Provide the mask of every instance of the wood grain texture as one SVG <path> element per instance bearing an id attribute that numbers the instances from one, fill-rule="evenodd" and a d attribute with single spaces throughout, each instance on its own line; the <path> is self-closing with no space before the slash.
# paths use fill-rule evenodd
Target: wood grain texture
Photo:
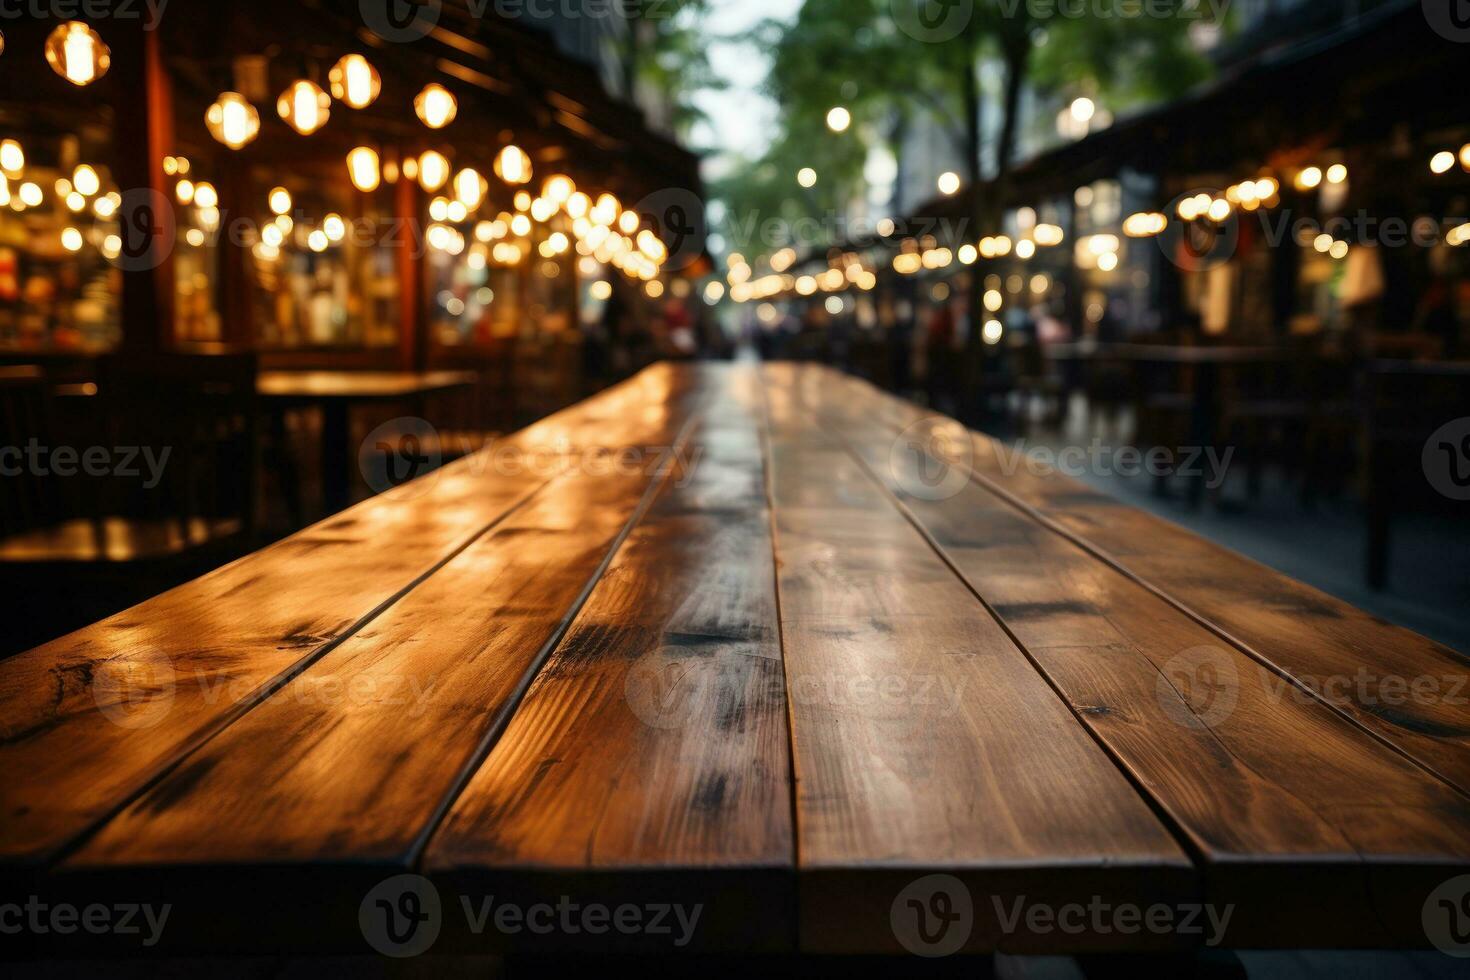
<path id="1" fill-rule="evenodd" d="M 822 417 L 885 483 L 979 595 L 987 601 L 1077 713 L 1188 839 L 1202 862 L 1210 901 L 1236 907 L 1230 940 L 1237 945 L 1379 946 L 1414 940 L 1423 898 L 1439 883 L 1470 867 L 1470 808 L 1460 794 L 1324 705 L 1300 696 L 1282 680 L 1147 590 L 971 481 L 939 500 L 916 494 L 922 462 L 909 453 L 892 454 L 893 430 L 853 411 L 852 401 L 832 394 Z"/>
<path id="2" fill-rule="evenodd" d="M 1037 473 L 1016 458 L 1014 448 L 974 433 L 972 463 L 977 474 L 1159 590 L 1267 663 L 1465 792 L 1470 794 L 1470 656 L 1365 612 L 1162 519 L 1127 506 L 1059 473 Z M 923 411 L 853 379 L 841 379 L 846 397 L 864 400 L 870 416 L 882 416 L 899 429 L 925 416 Z"/>
<path id="3" fill-rule="evenodd" d="M 769 525 L 755 417 L 755 373 L 742 369 L 729 379 L 692 442 L 689 465 L 670 483 L 622 547 L 562 642 L 549 658 L 502 737 L 455 804 L 426 854 L 425 868 L 456 891 L 490 892 L 523 904 L 563 894 L 625 902 L 632 893 L 703 907 L 694 948 L 783 949 L 792 946 L 792 844 L 788 741 Z M 623 948 L 668 949 L 672 937 L 613 934 L 598 941 Z M 557 932 L 541 941 L 561 949 L 578 937 Z"/>
<path id="4" fill-rule="evenodd" d="M 0 664 L 0 800 L 0 862 L 42 862 L 142 789 L 146 783 L 256 703 L 278 683 L 309 663 L 499 519 L 557 470 L 532 463 L 602 440 L 610 444 L 667 441 L 682 415 L 693 378 L 661 367 L 521 433 L 494 464 L 488 452 L 467 458 L 404 488 L 370 499 L 290 538 L 106 620 Z"/>
<path id="5" fill-rule="evenodd" d="M 956 875 L 971 892 L 975 922 L 965 948 L 975 950 L 1081 947 L 1108 942 L 1102 935 L 1039 937 L 1001 924 L 997 909 L 1017 895 L 1052 904 L 1104 895 L 1111 901 L 1178 901 L 1193 885 L 1189 861 L 1163 826 L 1013 643 L 851 456 L 824 434 L 814 420 L 820 405 L 801 384 L 781 384 L 784 368 L 768 369 L 772 480 L 783 638 L 791 705 L 804 948 L 827 951 L 890 951 L 900 948 L 890 916 L 903 915 L 899 892 L 918 878 L 938 872 Z"/>

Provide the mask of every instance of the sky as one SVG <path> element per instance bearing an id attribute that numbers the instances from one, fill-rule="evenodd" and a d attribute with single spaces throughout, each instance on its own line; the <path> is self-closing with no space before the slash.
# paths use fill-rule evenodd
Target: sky
<path id="1" fill-rule="evenodd" d="M 713 125 L 700 127 L 694 135 L 699 146 L 749 157 L 759 156 L 769 144 L 776 113 L 776 105 L 758 92 L 769 68 L 769 57 L 755 45 L 741 40 L 755 24 L 766 18 L 792 20 L 804 0 L 715 0 L 705 26 L 710 39 L 709 51 L 712 69 L 731 86 L 726 91 L 702 91 L 695 96 L 696 103 L 710 118 Z M 707 161 L 707 177 L 716 177 L 722 172 L 723 161 L 716 157 Z"/>

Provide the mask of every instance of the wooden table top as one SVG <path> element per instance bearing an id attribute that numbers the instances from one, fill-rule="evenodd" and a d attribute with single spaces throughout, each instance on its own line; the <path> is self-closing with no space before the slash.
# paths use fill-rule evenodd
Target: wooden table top
<path id="1" fill-rule="evenodd" d="M 312 370 L 308 371 L 261 371 L 257 379 L 257 393 L 260 397 L 282 399 L 367 401 L 405 397 L 474 384 L 477 378 L 472 372 L 454 371 L 417 372 Z"/>
<path id="2" fill-rule="evenodd" d="M 1470 871 L 1470 729 L 1465 658 L 1061 476 L 1017 465 L 1008 448 L 824 367 L 662 365 L 467 458 L 100 623 L 0 664 L 0 870 L 42 895 L 171 903 L 161 950 L 311 946 L 368 952 L 376 909 L 420 910 L 390 891 L 408 881 L 434 898 L 437 949 L 792 949 L 823 952 L 1169 949 L 1211 941 L 1238 947 L 1425 947 L 1425 904 L 1440 884 Z M 485 895 L 503 904 L 699 909 L 686 946 L 673 933 L 473 927 Z M 1110 909 L 1158 915 L 1182 928 L 1126 928 Z"/>

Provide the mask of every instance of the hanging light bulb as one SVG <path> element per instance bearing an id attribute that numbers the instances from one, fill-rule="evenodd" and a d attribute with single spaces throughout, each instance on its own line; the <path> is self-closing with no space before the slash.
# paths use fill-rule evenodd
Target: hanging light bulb
<path id="1" fill-rule="evenodd" d="M 13 139 L 0 140 L 0 169 L 6 176 L 13 177 L 19 176 L 25 165 L 25 155 L 21 144 Z"/>
<path id="2" fill-rule="evenodd" d="M 104 76 L 110 67 L 110 50 L 97 33 L 85 23 L 78 21 L 67 21 L 51 32 L 45 44 L 45 54 L 48 62 L 59 75 L 78 86 L 84 86 Z"/>
<path id="3" fill-rule="evenodd" d="M 223 92 L 206 112 L 206 125 L 212 137 L 227 147 L 237 150 L 252 142 L 258 134 L 260 125 L 259 113 L 241 94 L 234 92 Z"/>
<path id="4" fill-rule="evenodd" d="M 344 56 L 329 71 L 329 80 L 332 96 L 354 109 L 361 109 L 370 105 L 378 98 L 381 88 L 381 78 L 379 73 L 365 57 L 355 53 Z"/>
<path id="5" fill-rule="evenodd" d="M 572 179 L 564 175 L 557 174 L 550 177 L 543 183 L 542 196 L 559 206 L 565 204 L 572 196 L 576 189 Z"/>
<path id="6" fill-rule="evenodd" d="M 465 168 L 455 176 L 454 185 L 456 198 L 467 210 L 473 210 L 481 204 L 484 198 L 485 190 L 485 182 L 482 176 L 472 168 Z"/>
<path id="7" fill-rule="evenodd" d="M 429 83 L 414 100 L 414 107 L 418 116 L 425 125 L 432 129 L 440 129 L 450 124 L 457 115 L 457 100 L 451 92 L 438 83 Z"/>
<path id="8" fill-rule="evenodd" d="M 421 187 L 428 193 L 432 193 L 442 188 L 449 178 L 450 167 L 446 158 L 436 151 L 430 150 L 420 155 L 418 162 L 418 179 Z"/>
<path id="9" fill-rule="evenodd" d="M 193 202 L 198 208 L 207 209 L 217 207 L 219 199 L 217 189 L 209 182 L 200 182 L 195 185 L 193 195 Z"/>
<path id="10" fill-rule="evenodd" d="M 349 175 L 354 187 L 365 193 L 377 190 L 381 180 L 378 155 L 376 151 L 366 146 L 361 146 L 351 150 L 347 157 Z"/>
<path id="11" fill-rule="evenodd" d="M 515 185 L 528 183 L 532 177 L 532 163 L 526 152 L 513 143 L 503 148 L 497 156 L 494 165 L 495 173 L 506 183 Z"/>
<path id="12" fill-rule="evenodd" d="M 283 187 L 276 187 L 270 192 L 268 200 L 271 211 L 277 215 L 285 215 L 292 209 L 292 199 L 288 190 Z"/>
<path id="13" fill-rule="evenodd" d="M 82 164 L 75 168 L 72 180 L 75 190 L 85 197 L 91 197 L 100 191 L 100 180 L 94 168 L 86 164 Z"/>
<path id="14" fill-rule="evenodd" d="M 291 84 L 277 101 L 277 109 L 280 116 L 286 123 L 302 135 L 310 135 L 325 125 L 329 118 L 331 99 L 328 94 L 312 81 L 300 80 Z"/>

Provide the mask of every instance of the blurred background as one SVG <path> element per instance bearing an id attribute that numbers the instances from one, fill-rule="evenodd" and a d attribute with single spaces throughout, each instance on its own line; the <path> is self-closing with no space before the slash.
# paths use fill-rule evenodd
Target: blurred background
<path id="1" fill-rule="evenodd" d="M 1470 117 L 1462 93 L 1470 24 L 1419 0 L 569 0 L 551 4 L 329 0 L 230 4 L 175 0 L 162 9 L 104 4 L 80 19 L 36 9 L 0 20 L 0 585 L 16 613 L 4 652 L 23 649 L 118 610 L 494 440 L 663 358 L 822 360 L 996 436 L 1020 464 L 1058 469 L 1457 649 L 1470 648 L 1470 361 Z"/>

